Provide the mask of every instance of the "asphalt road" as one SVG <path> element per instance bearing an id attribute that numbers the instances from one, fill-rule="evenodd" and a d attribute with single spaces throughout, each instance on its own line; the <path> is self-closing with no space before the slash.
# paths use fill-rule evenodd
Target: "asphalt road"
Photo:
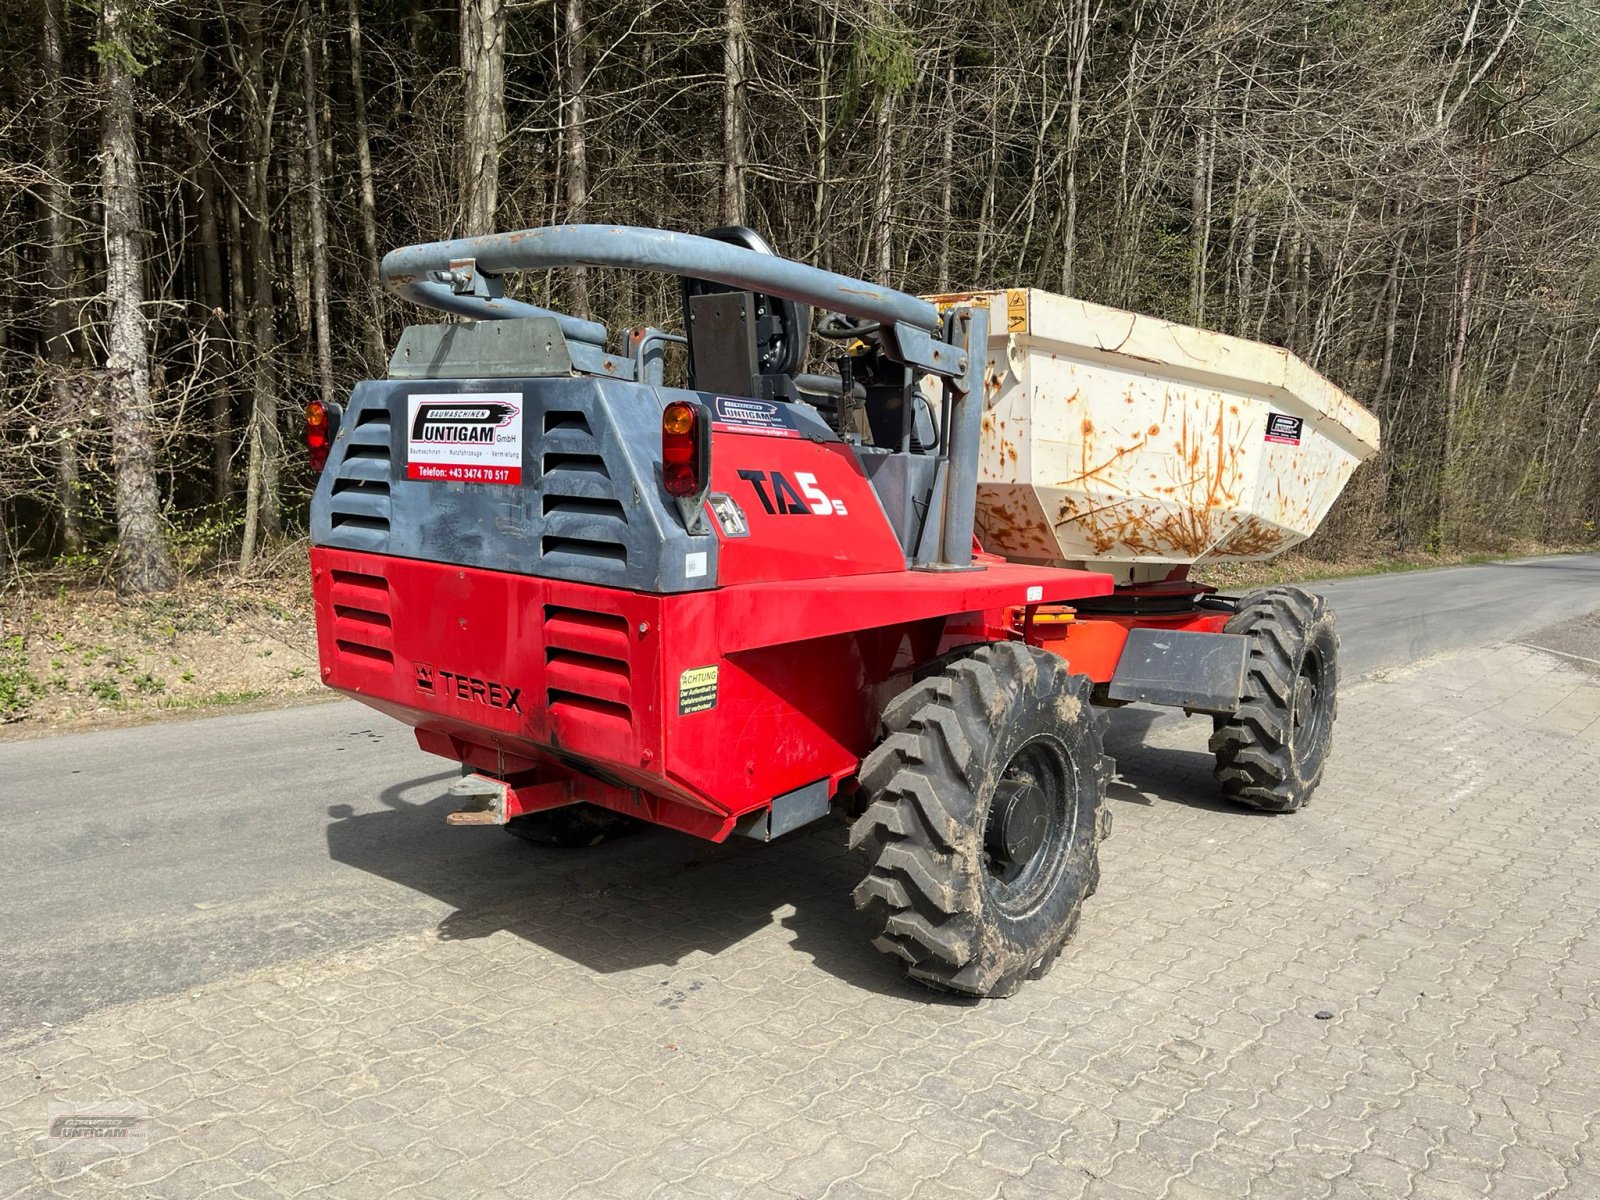
<path id="1" fill-rule="evenodd" d="M 0 810 L 6 832 L 0 887 L 0 1030 L 67 1022 L 104 1007 L 173 992 L 333 950 L 350 950 L 496 903 L 531 886 L 530 854 L 537 855 L 537 888 L 597 890 L 626 884 L 640 844 L 626 840 L 575 856 L 540 852 L 491 830 L 445 827 L 451 766 L 416 749 L 407 729 L 352 702 L 335 703 L 0 744 Z M 1524 638 L 1600 608 L 1600 554 L 1333 581 L 1321 586 L 1339 613 L 1346 677 L 1476 645 Z M 1555 631 L 1541 641 L 1559 653 L 1593 658 L 1593 641 Z M 727 850 L 706 846 L 707 859 Z"/>

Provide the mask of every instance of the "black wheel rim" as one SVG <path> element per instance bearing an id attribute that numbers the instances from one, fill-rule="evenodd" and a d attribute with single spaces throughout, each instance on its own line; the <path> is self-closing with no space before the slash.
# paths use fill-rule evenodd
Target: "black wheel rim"
<path id="1" fill-rule="evenodd" d="M 996 787 L 984 819 L 982 856 L 985 890 L 1002 911 L 1013 917 L 1024 916 L 1049 895 L 1066 863 L 1066 846 L 1078 821 L 1074 768 L 1061 746 L 1052 739 L 1038 737 L 1027 742 L 1013 754 Z"/>
<path id="2" fill-rule="evenodd" d="M 1312 645 L 1305 654 L 1295 681 L 1290 704 L 1291 728 L 1291 746 L 1302 771 L 1308 773 L 1315 770 L 1325 749 L 1330 721 L 1332 693 L 1324 655 L 1320 647 Z"/>

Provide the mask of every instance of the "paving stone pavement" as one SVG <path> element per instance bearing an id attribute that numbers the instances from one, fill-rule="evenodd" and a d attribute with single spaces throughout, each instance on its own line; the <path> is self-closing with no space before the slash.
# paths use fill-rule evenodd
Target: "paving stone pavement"
<path id="1" fill-rule="evenodd" d="M 1500 646 L 1420 665 L 1346 689 L 1329 773 L 1313 807 L 1288 817 L 1253 814 L 1214 801 L 1201 721 L 1149 723 L 1150 714 L 1118 713 L 1110 741 L 1122 767 L 1102 888 L 1053 974 L 1004 1002 L 945 1001 L 896 980 L 890 961 L 871 950 L 847 897 L 857 871 L 837 827 L 774 844 L 715 847 L 656 832 L 594 850 L 594 869 L 541 891 L 542 851 L 530 848 L 528 892 L 451 916 L 434 929 L 120 1008 L 0 1043 L 0 1197 L 800 1197 L 1031 1198 L 1600 1197 L 1600 800 L 1600 679 L 1577 664 L 1522 646 Z M 153 1118 L 147 1150 L 45 1150 L 42 1135 L 50 1102 L 143 1104 Z M 350 817 L 330 833 L 333 858 L 381 875 L 396 868 L 361 851 L 388 811 Z"/>

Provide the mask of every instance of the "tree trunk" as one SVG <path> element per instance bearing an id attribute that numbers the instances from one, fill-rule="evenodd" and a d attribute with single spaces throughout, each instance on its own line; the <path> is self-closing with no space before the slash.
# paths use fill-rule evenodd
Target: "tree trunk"
<path id="1" fill-rule="evenodd" d="M 100 82 L 104 109 L 101 138 L 102 194 L 105 224 L 106 294 L 108 313 L 106 375 L 115 463 L 115 486 L 118 530 L 117 583 L 123 594 L 138 595 L 169 589 L 177 575 L 162 530 L 151 424 L 152 405 L 146 328 L 144 323 L 143 238 L 140 205 L 138 148 L 134 123 L 133 57 L 129 47 L 130 10 L 125 0 L 104 0 L 101 10 Z"/>
<path id="2" fill-rule="evenodd" d="M 363 276 L 369 291 L 368 336 L 371 369 L 380 368 L 386 359 L 381 303 L 382 291 L 380 282 L 375 193 L 363 64 L 363 48 L 358 0 L 347 0 L 347 7 L 353 118 L 358 170 L 358 189 Z"/>
<path id="3" fill-rule="evenodd" d="M 463 148 L 464 152 L 463 187 L 465 206 L 465 233 L 470 237 L 495 231 L 498 197 L 498 167 L 501 142 L 505 134 L 504 71 L 505 18 L 503 0 L 461 0 L 460 50 L 465 87 Z"/>
<path id="4" fill-rule="evenodd" d="M 1403 231 L 1396 239 L 1386 282 L 1384 329 L 1379 373 L 1371 399 L 1373 410 L 1381 417 L 1385 417 L 1386 400 L 1394 372 L 1396 342 L 1403 287 L 1402 271 L 1405 236 Z M 1396 224 L 1405 210 L 1398 203 L 1395 210 Z"/>
<path id="5" fill-rule="evenodd" d="M 66 26 L 64 0 L 44 0 L 42 36 L 40 46 L 44 88 L 43 120 L 44 162 L 43 201 L 46 208 L 48 319 L 46 323 L 47 355 L 50 365 L 51 424 L 57 443 L 56 490 L 60 513 L 61 549 L 68 554 L 82 550 L 83 542 L 77 437 L 80 421 L 75 339 L 78 322 L 75 295 L 71 230 L 72 198 L 67 157 L 64 81 Z"/>
<path id="6" fill-rule="evenodd" d="M 312 303 L 315 328 L 317 375 L 320 399 L 325 406 L 335 403 L 327 271 L 328 245 L 324 207 L 324 191 L 317 117 L 319 97 L 308 10 L 301 29 L 301 60 L 305 113 L 306 159 L 310 232 Z"/>
<path id="7" fill-rule="evenodd" d="M 722 144 L 724 164 L 721 191 L 721 220 L 724 225 L 745 225 L 744 176 L 745 170 L 744 91 L 744 66 L 747 56 L 744 0 L 725 0 L 723 57 L 724 85 L 722 120 Z"/>
<path id="8" fill-rule="evenodd" d="M 1071 66 L 1065 153 L 1065 172 L 1062 264 L 1060 291 L 1070 296 L 1075 285 L 1078 212 L 1078 164 L 1080 148 L 1083 80 L 1089 54 L 1091 23 L 1090 0 L 1077 0 L 1070 20 L 1071 38 L 1070 44 Z"/>
<path id="9" fill-rule="evenodd" d="M 888 284 L 892 279 L 893 257 L 895 134 L 895 118 L 896 96 L 892 87 L 884 83 L 879 91 L 874 122 L 874 144 L 876 179 L 872 209 L 872 231 L 875 248 L 873 259 L 874 277 L 879 284 Z"/>
<path id="10" fill-rule="evenodd" d="M 568 95 L 566 128 L 567 158 L 567 220 L 579 224 L 586 219 L 588 196 L 588 168 L 585 124 L 587 75 L 583 0 L 565 0 L 565 38 L 566 84 Z M 571 270 L 571 307 L 579 315 L 587 317 L 590 312 L 587 269 L 580 267 Z"/>
<path id="11" fill-rule="evenodd" d="M 217 208 L 220 185 L 217 166 L 198 141 L 193 146 L 189 166 L 195 198 L 196 242 L 194 249 L 199 304 L 204 311 L 201 346 L 196 357 L 208 400 L 211 487 L 214 500 L 220 504 L 227 501 L 232 488 L 232 429 L 230 388 L 224 385 L 228 331 L 223 315 L 229 306 L 224 290 L 221 237 Z M 208 91 L 205 55 L 196 55 L 190 77 L 190 99 L 197 109 L 205 103 Z M 200 21 L 191 21 L 190 34 L 197 45 L 203 44 L 204 26 Z"/>
<path id="12" fill-rule="evenodd" d="M 1222 67 L 1218 64 L 1214 85 L 1208 97 L 1208 111 L 1200 115 L 1195 130 L 1196 145 L 1192 184 L 1192 258 L 1190 318 L 1195 325 L 1204 325 L 1207 294 L 1211 231 L 1215 144 L 1217 136 L 1217 114 Z"/>
<path id="13" fill-rule="evenodd" d="M 829 30 L 826 37 L 821 35 L 820 16 L 826 9 L 819 9 L 819 30 L 815 48 L 817 79 L 816 105 L 817 109 L 816 173 L 813 196 L 812 228 L 813 234 L 811 261 L 825 269 L 831 269 L 833 239 L 826 236 L 829 164 L 830 126 L 828 109 L 831 56 L 829 52 L 837 36 L 838 17 L 835 12 L 829 12 Z"/>
<path id="14" fill-rule="evenodd" d="M 1439 479 L 1438 508 L 1438 531 L 1442 546 L 1448 546 L 1452 540 L 1450 522 L 1462 374 L 1465 361 L 1473 299 L 1481 202 L 1473 199 L 1463 251 L 1463 263 L 1452 338 L 1445 401 L 1443 449 Z"/>
<path id="15" fill-rule="evenodd" d="M 244 36 L 245 69 L 243 79 L 247 147 L 245 217 L 249 227 L 251 294 L 250 302 L 253 361 L 246 510 L 240 556 L 240 568 L 250 568 L 262 537 L 276 536 L 280 528 L 278 487 L 281 441 L 277 418 L 274 274 L 269 179 L 277 83 L 267 86 L 263 65 L 264 45 L 260 26 L 261 10 L 247 4 L 239 10 Z"/>
<path id="16" fill-rule="evenodd" d="M 951 256 L 953 232 L 954 186 L 954 131 L 956 123 L 955 91 L 956 73 L 953 50 L 946 72 L 940 161 L 941 165 L 937 286 L 940 292 L 951 292 Z"/>

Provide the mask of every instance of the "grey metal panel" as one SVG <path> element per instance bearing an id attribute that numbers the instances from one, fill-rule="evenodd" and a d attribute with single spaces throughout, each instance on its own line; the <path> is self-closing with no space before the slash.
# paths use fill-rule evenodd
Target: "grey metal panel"
<path id="1" fill-rule="evenodd" d="M 311 505 L 312 544 L 660 593 L 709 589 L 716 583 L 717 539 L 711 534 L 692 536 L 685 529 L 660 481 L 660 412 L 669 399 L 694 393 L 652 388 L 602 378 L 369 381 L 356 386 Z M 406 479 L 406 401 L 411 394 L 460 395 L 500 391 L 521 393 L 523 401 L 523 482 L 520 486 Z M 691 555 L 703 571 L 690 575 Z"/>
<path id="2" fill-rule="evenodd" d="M 514 270 L 536 270 L 582 264 L 654 271 L 707 280 L 793 300 L 892 326 L 906 325 L 900 347 L 907 358 L 944 375 L 966 370 L 955 349 L 927 336 L 942 327 L 937 309 L 926 301 L 895 290 L 704 237 L 653 229 L 594 225 L 566 225 L 410 246 L 389 252 L 381 265 L 386 284 L 399 294 L 421 304 L 484 319 L 537 315 L 537 310 L 499 297 L 483 277 Z"/>
<path id="3" fill-rule="evenodd" d="M 1135 628 L 1130 630 L 1114 675 L 1107 689 L 1111 700 L 1148 703 L 1218 714 L 1232 714 L 1239 707 L 1248 651 L 1248 639 L 1241 635 Z"/>
<path id="4" fill-rule="evenodd" d="M 775 798 L 770 807 L 751 814 L 741 820 L 734 830 L 737 834 L 762 841 L 770 841 L 827 815 L 830 810 L 830 798 L 827 780 L 820 780 Z"/>
<path id="5" fill-rule="evenodd" d="M 985 356 L 975 350 L 961 379 L 948 381 L 944 386 L 955 394 L 950 427 L 946 434 L 948 441 L 949 466 L 940 562 L 961 568 L 971 564 L 983 412 Z M 986 347 L 988 339 L 989 310 L 986 306 L 976 305 L 958 311 L 954 321 L 969 323 L 966 344 L 976 348 Z"/>
<path id="6" fill-rule="evenodd" d="M 719 292 L 690 296 L 689 301 L 691 326 L 690 343 L 693 352 L 694 382 L 697 390 L 739 397 L 750 394 L 758 367 L 754 297 L 749 292 Z"/>
<path id="7" fill-rule="evenodd" d="M 859 460 L 908 559 L 914 556 L 926 521 L 939 461 L 933 455 L 877 451 L 863 447 L 857 451 Z"/>
<path id="8" fill-rule="evenodd" d="M 502 321 L 407 326 L 389 362 L 388 375 L 390 379 L 469 379 L 499 376 L 518 377 L 566 376 L 573 374 L 573 360 L 560 326 L 552 317 L 533 317 Z"/>

